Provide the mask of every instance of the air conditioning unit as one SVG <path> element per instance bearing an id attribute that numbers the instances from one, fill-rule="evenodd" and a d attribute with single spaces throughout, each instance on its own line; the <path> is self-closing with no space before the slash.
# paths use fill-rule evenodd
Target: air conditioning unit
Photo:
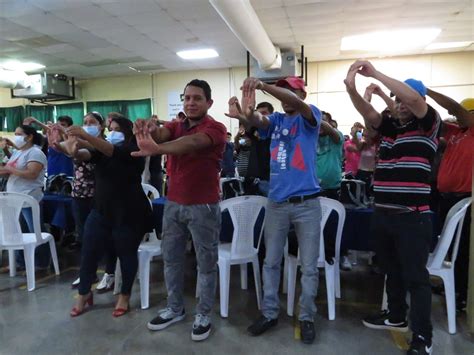
<path id="1" fill-rule="evenodd" d="M 262 70 L 257 62 L 254 58 L 249 55 L 250 58 L 249 65 L 250 76 L 255 77 L 265 82 L 269 83 L 273 83 L 280 79 L 290 76 L 303 76 L 303 68 L 304 68 L 302 55 L 298 55 L 294 50 L 282 50 L 281 53 L 281 68 L 277 69 L 267 70 Z"/>
<path id="2" fill-rule="evenodd" d="M 75 86 L 74 77 L 70 78 L 63 74 L 49 74 L 45 73 L 28 75 L 26 88 L 14 89 L 11 90 L 11 98 L 25 98 L 32 101 L 48 102 L 46 101 L 75 100 Z"/>

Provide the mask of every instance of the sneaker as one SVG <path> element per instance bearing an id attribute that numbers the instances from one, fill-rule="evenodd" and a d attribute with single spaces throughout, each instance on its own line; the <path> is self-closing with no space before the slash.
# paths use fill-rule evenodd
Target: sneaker
<path id="1" fill-rule="evenodd" d="M 400 322 L 396 322 L 390 321 L 390 316 L 388 311 L 383 311 L 377 315 L 367 317 L 361 322 L 367 327 L 373 329 L 393 330 L 400 332 L 408 332 L 408 322 L 405 320 Z"/>
<path id="2" fill-rule="evenodd" d="M 349 256 L 342 256 L 342 259 L 340 261 L 340 268 L 345 271 L 349 271 L 352 270 L 352 265 L 348 257 Z"/>
<path id="3" fill-rule="evenodd" d="M 269 319 L 262 315 L 261 317 L 257 319 L 254 323 L 247 328 L 247 330 L 252 336 L 256 336 L 260 335 L 272 327 L 276 326 L 278 322 L 278 319 Z"/>
<path id="4" fill-rule="evenodd" d="M 411 342 L 409 350 L 407 352 L 408 355 L 421 354 L 419 355 L 430 354 L 432 353 L 432 343 L 425 340 L 425 338 L 420 335 L 413 334 L 412 342 Z"/>
<path id="5" fill-rule="evenodd" d="M 80 282 L 80 278 L 79 277 L 71 283 L 71 288 L 76 288 L 78 287 Z"/>
<path id="6" fill-rule="evenodd" d="M 195 315 L 195 320 L 193 324 L 193 327 L 191 335 L 191 339 L 194 341 L 202 341 L 208 338 L 210 334 L 211 330 L 211 328 L 210 317 L 206 315 L 200 314 Z"/>
<path id="7" fill-rule="evenodd" d="M 115 282 L 115 279 L 114 274 L 110 274 L 104 273 L 104 275 L 102 279 L 98 285 L 97 284 L 96 291 L 99 293 L 104 293 L 113 290 Z"/>
<path id="8" fill-rule="evenodd" d="M 155 331 L 164 329 L 170 325 L 179 321 L 183 320 L 185 317 L 185 312 L 184 308 L 180 313 L 173 312 L 171 308 L 168 307 L 159 311 L 157 316 L 150 321 L 147 325 L 148 329 Z"/>
<path id="9" fill-rule="evenodd" d="M 300 321 L 301 337 L 302 342 L 305 344 L 311 344 L 314 342 L 315 336 L 315 332 L 314 323 L 309 321 Z"/>

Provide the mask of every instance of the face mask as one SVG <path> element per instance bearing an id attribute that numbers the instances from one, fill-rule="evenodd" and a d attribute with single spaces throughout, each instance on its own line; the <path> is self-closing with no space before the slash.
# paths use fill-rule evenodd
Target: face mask
<path id="1" fill-rule="evenodd" d="M 109 142 L 114 145 L 115 145 L 124 141 L 125 139 L 124 133 L 116 131 L 112 131 L 108 137 L 106 138 L 108 142 Z"/>
<path id="2" fill-rule="evenodd" d="M 15 146 L 19 149 L 20 149 L 27 143 L 25 139 L 27 137 L 21 136 L 15 136 L 14 141 Z"/>
<path id="3" fill-rule="evenodd" d="M 90 126 L 83 126 L 84 131 L 90 135 L 91 135 L 95 137 L 99 136 L 100 132 L 99 127 L 94 125 Z"/>
<path id="4" fill-rule="evenodd" d="M 356 132 L 357 137 L 360 141 L 362 138 L 362 132 L 358 131 L 359 132 Z"/>

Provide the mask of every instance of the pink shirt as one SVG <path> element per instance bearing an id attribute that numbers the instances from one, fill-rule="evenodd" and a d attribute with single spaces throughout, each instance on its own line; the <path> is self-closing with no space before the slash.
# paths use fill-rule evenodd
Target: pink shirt
<path id="1" fill-rule="evenodd" d="M 348 147 L 352 146 L 352 147 L 356 148 L 356 145 L 350 139 L 343 143 L 345 144 L 344 145 L 345 165 L 344 171 L 347 175 L 347 173 L 351 173 L 355 175 L 357 173 L 359 164 L 360 156 L 360 152 L 352 152 L 348 151 Z"/>

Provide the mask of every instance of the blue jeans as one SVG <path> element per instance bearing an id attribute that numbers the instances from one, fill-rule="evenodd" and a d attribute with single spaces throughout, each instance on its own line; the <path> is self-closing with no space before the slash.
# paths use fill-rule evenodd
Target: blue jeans
<path id="1" fill-rule="evenodd" d="M 316 306 L 314 301 L 317 294 L 319 275 L 317 266 L 319 254 L 321 215 L 321 209 L 319 200 L 315 198 L 299 203 L 291 203 L 287 202 L 279 203 L 269 201 L 267 205 L 264 237 L 266 252 L 263 268 L 263 289 L 264 293 L 262 305 L 262 314 L 268 319 L 277 319 L 279 312 L 279 298 L 278 293 L 280 281 L 282 259 L 290 225 L 294 225 L 298 241 L 302 275 L 301 279 L 302 291 L 299 301 L 300 309 L 299 320 L 312 322 L 316 313 Z"/>
<path id="2" fill-rule="evenodd" d="M 185 251 L 187 236 L 191 233 L 196 253 L 198 273 L 198 284 L 199 300 L 195 313 L 209 315 L 214 304 L 217 278 L 218 244 L 221 221 L 221 212 L 218 204 L 182 205 L 169 201 L 165 205 L 163 220 L 163 238 L 162 245 L 164 265 L 164 273 L 168 296 L 168 305 L 173 311 L 178 313 L 182 311 L 184 306 L 183 291 L 184 283 Z"/>
<path id="3" fill-rule="evenodd" d="M 35 266 L 39 268 L 46 268 L 50 265 L 51 257 L 49 243 L 45 243 L 37 247 L 35 251 Z M 32 210 L 28 207 L 29 208 L 22 208 L 20 219 L 20 223 L 22 224 L 22 231 L 25 233 L 33 233 L 34 231 Z M 23 251 L 16 251 L 16 262 L 18 266 L 23 267 L 25 266 L 24 256 Z M 42 221 L 42 204 L 41 201 L 39 205 L 40 209 L 40 225 L 41 231 L 44 231 L 44 227 Z"/>

